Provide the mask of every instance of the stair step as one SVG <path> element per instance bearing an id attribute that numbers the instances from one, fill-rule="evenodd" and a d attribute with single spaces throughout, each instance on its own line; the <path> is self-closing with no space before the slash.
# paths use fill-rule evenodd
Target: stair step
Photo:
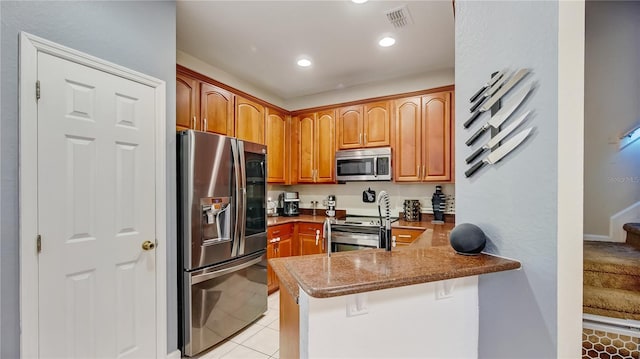
<path id="1" fill-rule="evenodd" d="M 640 292 L 617 289 L 605 288 L 585 285 L 583 288 L 583 311 L 586 313 L 626 319 L 640 320 Z"/>
<path id="2" fill-rule="evenodd" d="M 634 247 L 635 248 L 640 249 L 640 223 L 628 223 L 623 226 L 623 229 L 627 232 L 626 243 Z"/>
<path id="3" fill-rule="evenodd" d="M 636 248 L 625 243 L 602 242 L 592 241 L 585 241 L 583 255 L 583 268 L 585 273 L 589 271 L 594 272 L 599 272 L 615 274 L 619 274 L 627 276 L 636 276 L 640 277 L 640 249 Z"/>
<path id="4" fill-rule="evenodd" d="M 598 287 L 636 291 L 640 292 L 640 276 L 622 274 L 599 271 L 584 270 L 583 277 L 583 285 Z"/>

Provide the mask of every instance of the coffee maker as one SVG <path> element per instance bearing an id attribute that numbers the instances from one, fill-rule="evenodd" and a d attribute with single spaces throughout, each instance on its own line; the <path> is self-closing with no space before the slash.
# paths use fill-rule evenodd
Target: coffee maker
<path id="1" fill-rule="evenodd" d="M 282 197 L 283 195 L 283 216 L 299 216 L 299 199 L 298 192 L 283 192 Z"/>

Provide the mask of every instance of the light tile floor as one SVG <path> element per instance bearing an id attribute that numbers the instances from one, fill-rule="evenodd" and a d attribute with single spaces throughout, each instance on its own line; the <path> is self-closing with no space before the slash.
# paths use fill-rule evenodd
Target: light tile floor
<path id="1" fill-rule="evenodd" d="M 268 308 L 266 313 L 259 319 L 232 337 L 208 350 L 196 358 L 201 359 L 279 359 L 279 290 L 268 296 Z"/>

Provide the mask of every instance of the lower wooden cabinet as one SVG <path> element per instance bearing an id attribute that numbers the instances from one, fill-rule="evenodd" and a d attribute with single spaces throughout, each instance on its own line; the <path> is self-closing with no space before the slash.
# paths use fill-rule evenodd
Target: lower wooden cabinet
<path id="1" fill-rule="evenodd" d="M 302 222 L 297 224 L 298 226 L 298 232 L 299 254 L 302 255 L 326 253 L 323 235 L 323 224 Z"/>
<path id="2" fill-rule="evenodd" d="M 396 246 L 407 246 L 411 244 L 419 236 L 424 232 L 424 229 L 414 229 L 396 228 L 392 228 L 392 237 L 395 236 L 396 238 Z"/>
<path id="3" fill-rule="evenodd" d="M 283 224 L 267 228 L 267 259 L 285 257 L 291 256 L 293 253 L 293 244 L 294 224 Z M 279 288 L 277 277 L 269 265 L 267 265 L 267 276 L 268 292 L 271 293 Z"/>

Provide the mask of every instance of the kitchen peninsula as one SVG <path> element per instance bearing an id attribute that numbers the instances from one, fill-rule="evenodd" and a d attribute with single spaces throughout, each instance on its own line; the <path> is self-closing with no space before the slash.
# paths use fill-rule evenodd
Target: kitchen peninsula
<path id="1" fill-rule="evenodd" d="M 326 254 L 272 259 L 270 264 L 280 280 L 280 356 L 288 358 L 339 357 L 475 357 L 477 353 L 478 329 L 478 302 L 477 285 L 478 275 L 521 268 L 519 262 L 489 255 L 467 256 L 456 254 L 444 238 L 453 225 L 431 225 L 409 246 L 394 249 L 390 252 L 381 249 L 334 253 L 329 258 Z"/>

